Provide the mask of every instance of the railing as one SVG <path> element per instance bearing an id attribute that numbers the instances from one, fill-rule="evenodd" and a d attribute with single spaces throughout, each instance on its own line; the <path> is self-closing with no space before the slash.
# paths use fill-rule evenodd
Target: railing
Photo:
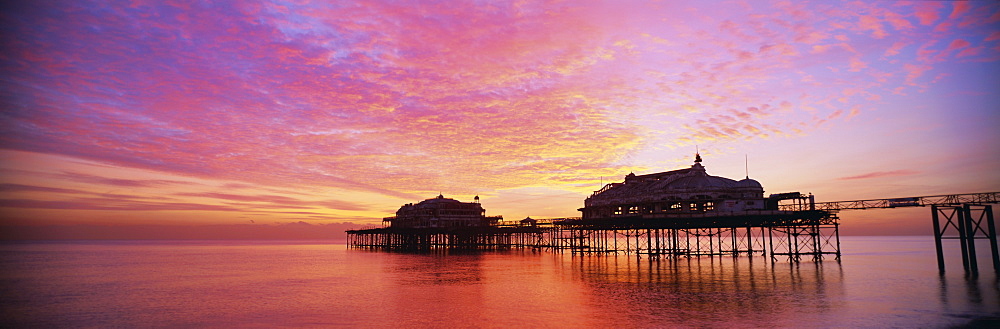
<path id="1" fill-rule="evenodd" d="M 605 186 L 598 190 L 593 192 L 591 196 L 595 196 L 608 190 L 612 188 L 623 184 L 621 183 L 609 183 L 605 185 Z"/>
<path id="2" fill-rule="evenodd" d="M 498 222 L 497 226 L 502 227 L 522 227 L 526 226 L 549 227 L 553 227 L 556 222 L 571 220 L 577 220 L 582 219 L 579 217 L 567 217 L 563 218 L 545 218 L 533 219 L 533 222 L 511 221 L 502 221 Z"/>
<path id="3" fill-rule="evenodd" d="M 815 203 L 815 209 L 832 211 L 839 210 L 854 210 L 880 208 L 917 207 L 936 205 L 982 204 L 989 204 L 1000 203 L 1000 192 L 959 194 L 883 199 L 858 200 L 850 201 L 820 202 Z M 781 205 L 782 209 L 787 206 L 795 206 L 793 205 Z"/>

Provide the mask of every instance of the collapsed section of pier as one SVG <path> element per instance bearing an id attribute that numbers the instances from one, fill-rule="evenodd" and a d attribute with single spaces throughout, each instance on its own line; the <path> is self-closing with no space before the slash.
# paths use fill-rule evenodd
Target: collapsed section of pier
<path id="1" fill-rule="evenodd" d="M 535 219 L 529 218 L 512 222 L 505 221 L 499 216 L 486 216 L 478 198 L 469 203 L 439 196 L 419 203 L 403 205 L 395 216 L 384 218 L 384 227 L 348 231 L 348 247 L 406 251 L 425 251 L 439 249 L 489 250 L 523 248 L 585 254 L 628 254 L 667 257 L 730 255 L 759 255 L 796 261 L 806 257 L 819 261 L 828 255 L 840 259 L 839 221 L 834 210 L 816 210 L 813 196 L 796 192 L 773 194 L 765 198 L 761 183 L 747 177 L 739 181 L 706 174 L 700 155 L 696 155 L 695 163 L 689 168 L 638 176 L 630 173 L 621 183 L 608 184 L 587 198 L 578 218 Z"/>

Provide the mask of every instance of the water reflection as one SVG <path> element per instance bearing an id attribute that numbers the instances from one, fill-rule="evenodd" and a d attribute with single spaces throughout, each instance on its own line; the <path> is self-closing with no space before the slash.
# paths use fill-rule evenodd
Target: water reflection
<path id="1" fill-rule="evenodd" d="M 7 318 L 0 317 L 0 327 L 365 327 L 369 328 L 452 327 L 503 328 L 542 327 L 943 327 L 982 322 L 1000 315 L 997 278 L 986 274 L 972 280 L 954 272 L 939 277 L 932 246 L 923 239 L 851 239 L 843 262 L 773 262 L 762 257 L 638 258 L 631 256 L 581 256 L 568 253 L 522 251 L 431 254 L 410 254 L 345 250 L 342 246 L 308 245 L 203 243 L 104 243 L 36 244 L 0 247 L 0 290 L 6 298 L 0 302 Z"/>
<path id="2" fill-rule="evenodd" d="M 591 289 L 591 303 L 605 307 L 608 314 L 625 314 L 630 321 L 641 320 L 631 324 L 640 326 L 666 323 L 692 326 L 728 324 L 771 326 L 776 325 L 796 326 L 794 322 L 813 317 L 822 318 L 825 312 L 829 311 L 844 293 L 842 268 L 838 262 L 794 263 L 771 262 L 752 258 L 714 257 L 657 259 L 615 256 L 609 257 L 573 257 L 570 261 L 579 280 Z"/>
<path id="3" fill-rule="evenodd" d="M 476 284 L 482 281 L 482 256 L 478 254 L 454 254 L 450 255 L 444 254 L 413 254 L 395 258 L 395 262 L 387 269 L 392 273 L 398 274 L 397 278 L 403 285 L 449 285 L 453 284 L 462 285 Z"/>
<path id="4" fill-rule="evenodd" d="M 988 328 L 1000 326 L 1000 309 L 995 300 L 1000 292 L 1000 277 L 994 277 L 990 279 L 983 279 L 977 275 L 951 276 L 940 274 L 939 279 L 939 293 L 940 303 L 944 312 L 952 316 L 974 320 L 973 324 L 984 325 L 989 324 Z M 967 315 L 971 313 L 988 314 L 993 312 L 994 316 Z"/>
<path id="5" fill-rule="evenodd" d="M 613 324 L 588 316 L 600 313 L 580 303 L 581 290 L 577 282 L 565 280 L 564 273 L 551 265 L 553 254 L 524 252 L 469 252 L 440 254 L 367 254 L 386 262 L 381 265 L 384 285 L 376 290 L 384 301 L 377 316 L 368 315 L 364 325 L 371 327 L 463 327 L 483 328 L 536 327 L 542 324 L 557 324 L 568 327 L 606 327 Z"/>

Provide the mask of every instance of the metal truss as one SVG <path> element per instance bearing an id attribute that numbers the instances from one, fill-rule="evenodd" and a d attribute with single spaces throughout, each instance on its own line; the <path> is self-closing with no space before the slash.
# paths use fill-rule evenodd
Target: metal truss
<path id="1" fill-rule="evenodd" d="M 819 202 L 815 203 L 815 210 L 825 210 L 829 211 L 844 210 L 854 210 L 880 208 L 890 208 L 939 205 L 944 206 L 948 205 L 1000 203 L 1000 192 L 990 192 L 986 193 L 977 193 L 944 195 L 913 197 L 846 201 L 824 202 Z M 795 205 L 782 205 L 782 207 L 791 207 Z"/>

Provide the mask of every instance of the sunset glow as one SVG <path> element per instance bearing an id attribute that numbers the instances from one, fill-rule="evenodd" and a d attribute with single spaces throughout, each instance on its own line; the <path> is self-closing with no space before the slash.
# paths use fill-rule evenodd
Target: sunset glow
<path id="1" fill-rule="evenodd" d="M 474 2 L 320 1 L 259 2 L 219 1 L 44 1 L 5 5 L 2 14 L 2 129 L 0 149 L 0 225 L 195 225 L 333 223 L 379 224 L 401 205 L 442 194 L 468 202 L 478 194 L 489 214 L 507 218 L 577 216 L 587 194 L 630 173 L 648 173 L 689 167 L 697 147 L 710 174 L 738 179 L 748 175 L 762 183 L 767 193 L 806 191 L 825 201 L 999 191 L 1000 182 L 1000 3 L 995 1 L 841 2 L 827 1 L 611 2 L 593 1 Z M 845 233 L 929 233 L 927 209 L 846 213 L 842 216 Z"/>

